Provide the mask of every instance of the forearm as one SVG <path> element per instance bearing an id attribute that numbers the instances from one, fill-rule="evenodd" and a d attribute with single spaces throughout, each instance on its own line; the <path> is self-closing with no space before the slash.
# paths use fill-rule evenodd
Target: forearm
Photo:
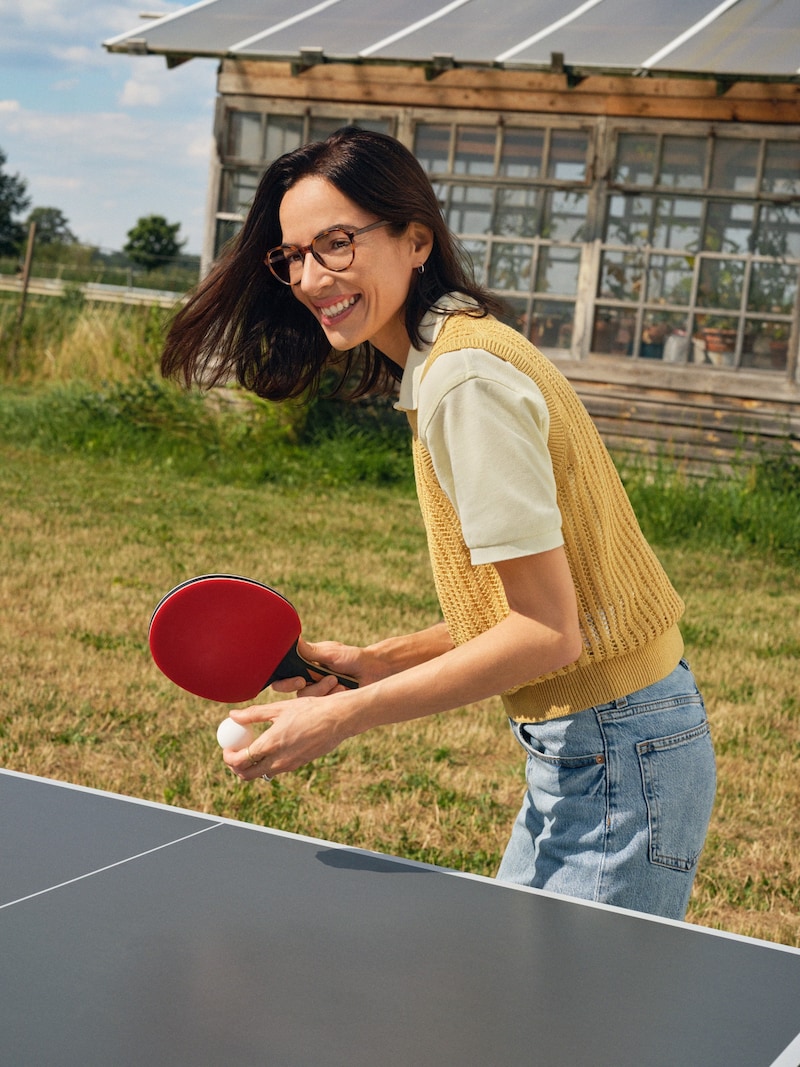
<path id="1" fill-rule="evenodd" d="M 387 677 L 440 656 L 453 649 L 453 642 L 445 623 L 441 622 L 424 630 L 405 635 L 393 637 L 379 641 L 365 648 L 367 654 L 385 666 Z"/>
<path id="2" fill-rule="evenodd" d="M 352 736 L 378 726 L 435 714 L 482 700 L 565 666 L 577 659 L 581 649 L 573 633 L 556 630 L 513 612 L 490 630 L 456 648 L 451 648 L 439 656 L 382 679 L 363 689 L 335 695 L 328 710 L 335 715 L 342 737 Z"/>

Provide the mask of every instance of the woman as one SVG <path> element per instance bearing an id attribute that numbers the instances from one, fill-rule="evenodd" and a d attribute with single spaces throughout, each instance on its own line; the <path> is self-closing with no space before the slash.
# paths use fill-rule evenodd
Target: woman
<path id="1" fill-rule="evenodd" d="M 354 396 L 400 384 L 398 407 L 406 411 L 412 428 L 415 474 L 444 623 L 359 649 L 334 642 L 306 643 L 303 652 L 326 669 L 355 676 L 361 687 L 345 691 L 331 674 L 310 685 L 297 678 L 274 685 L 295 698 L 233 712 L 237 722 L 271 724 L 244 752 L 225 750 L 225 761 L 244 781 L 289 772 L 335 748 L 342 740 L 377 726 L 442 712 L 499 694 L 527 761 L 528 788 L 497 876 L 501 879 L 676 918 L 683 917 L 707 827 L 714 793 L 714 760 L 703 703 L 686 662 L 678 622 L 684 608 L 640 531 L 609 456 L 567 379 L 527 341 L 495 318 L 496 301 L 472 280 L 444 223 L 429 180 L 410 152 L 390 137 L 347 128 L 276 160 L 263 177 L 241 234 L 176 319 L 163 354 L 163 373 L 207 384 L 232 378 L 270 400 L 316 393 L 323 371 L 337 370 L 342 382 L 359 373 Z"/>

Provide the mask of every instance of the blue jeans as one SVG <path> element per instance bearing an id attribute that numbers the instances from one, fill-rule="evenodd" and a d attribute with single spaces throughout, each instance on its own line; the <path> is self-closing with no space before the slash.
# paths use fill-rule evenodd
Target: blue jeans
<path id="1" fill-rule="evenodd" d="M 511 723 L 514 734 L 527 753 L 527 791 L 497 875 L 497 879 L 676 919 L 683 919 L 710 818 L 716 786 L 715 761 L 704 704 L 688 664 L 683 660 L 668 677 L 629 696 L 558 719 L 532 723 Z"/>

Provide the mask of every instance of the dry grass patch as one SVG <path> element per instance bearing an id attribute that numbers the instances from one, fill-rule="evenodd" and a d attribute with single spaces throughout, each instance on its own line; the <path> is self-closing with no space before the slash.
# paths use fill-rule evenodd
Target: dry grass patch
<path id="1" fill-rule="evenodd" d="M 5 767 L 487 874 L 493 874 L 523 791 L 523 761 L 495 700 L 426 720 L 385 728 L 351 740 L 331 755 L 271 785 L 243 786 L 223 769 L 213 732 L 225 709 L 181 693 L 157 672 L 146 649 L 147 622 L 157 601 L 170 586 L 194 574 L 217 570 L 243 573 L 283 588 L 297 603 L 309 636 L 358 642 L 431 624 L 438 616 L 416 504 L 407 491 L 357 488 L 336 490 L 215 487 L 128 462 L 5 449 L 0 454 L 0 592 L 4 607 L 0 623 L 0 762 Z M 692 921 L 800 946 L 799 716 L 798 699 L 798 578 L 794 568 L 767 561 L 688 549 L 661 554 L 688 602 L 686 625 L 689 653 L 707 699 L 718 751 L 719 797 L 691 908 Z"/>

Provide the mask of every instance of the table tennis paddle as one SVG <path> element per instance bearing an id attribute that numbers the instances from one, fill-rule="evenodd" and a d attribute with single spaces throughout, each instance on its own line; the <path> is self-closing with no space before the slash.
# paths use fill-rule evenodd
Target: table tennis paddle
<path id="1" fill-rule="evenodd" d="M 164 596 L 154 610 L 149 627 L 149 645 L 155 663 L 169 679 L 190 693 L 222 703 L 235 703 L 250 700 L 277 679 L 302 676 L 310 682 L 332 673 L 305 660 L 296 650 L 302 627 L 297 611 L 287 599 L 273 589 L 254 580 L 230 574 L 210 574 L 196 577 L 179 584 Z M 357 688 L 358 682 L 346 676 L 337 676 L 340 684 L 348 688 Z"/>

